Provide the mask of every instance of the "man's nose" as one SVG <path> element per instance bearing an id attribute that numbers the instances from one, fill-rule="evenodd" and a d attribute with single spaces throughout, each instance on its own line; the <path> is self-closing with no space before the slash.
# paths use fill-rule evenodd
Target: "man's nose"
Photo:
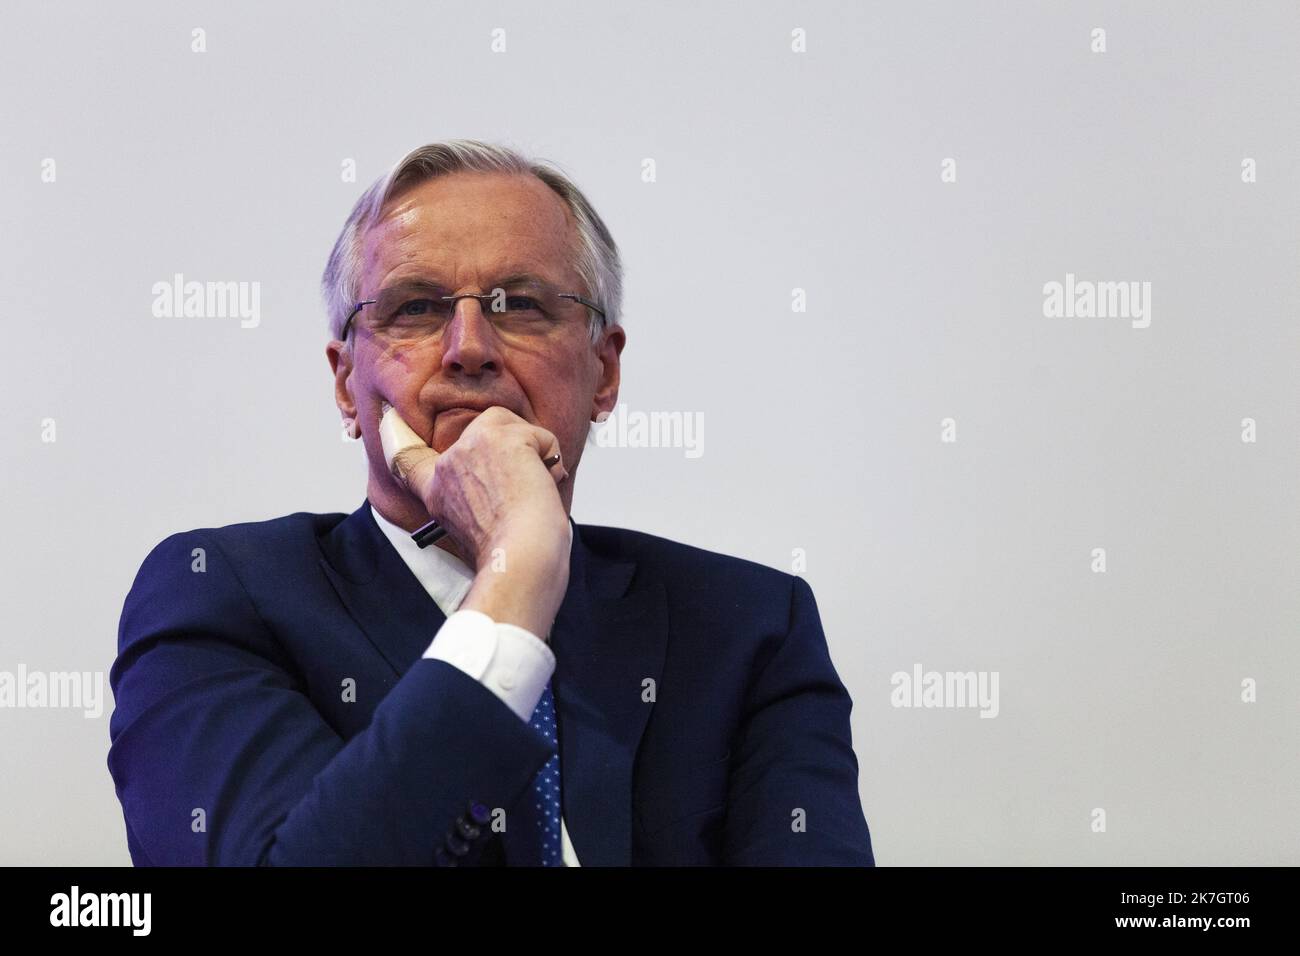
<path id="1" fill-rule="evenodd" d="M 499 370 L 501 361 L 500 348 L 496 332 L 486 314 L 481 300 L 468 296 L 459 299 L 455 302 L 452 316 L 443 333 L 443 354 L 442 365 L 445 370 L 461 372 L 472 375 L 482 374 L 486 370 Z"/>

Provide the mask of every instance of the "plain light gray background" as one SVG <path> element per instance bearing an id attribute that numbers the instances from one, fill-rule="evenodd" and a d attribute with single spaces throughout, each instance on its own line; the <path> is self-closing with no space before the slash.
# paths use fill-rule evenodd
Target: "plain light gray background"
<path id="1" fill-rule="evenodd" d="M 301 511 L 353 511 L 365 495 L 362 448 L 340 441 L 316 282 L 347 211 L 365 186 L 412 146 L 454 136 L 500 141 L 562 164 L 596 204 L 621 245 L 627 273 L 623 401 L 632 409 L 702 413 L 703 457 L 672 449 L 588 449 L 577 483 L 576 520 L 635 528 L 790 570 L 793 549 L 803 548 L 834 661 L 851 692 L 861 794 L 880 864 L 1276 864 L 1300 862 L 1297 437 L 1300 8 L 1293 4 L 654 3 L 224 4 L 6 4 L 0 34 L 0 264 L 5 348 L 3 618 L 0 669 L 102 671 L 113 663 L 121 604 L 144 554 L 168 533 Z M 98 721 L 67 710 L 0 710 L 0 863 L 129 864 L 122 818 L 106 766 L 110 697 Z M 179 272 L 191 279 L 261 282 L 261 321 L 154 318 L 151 286 Z M 924 669 L 1000 673 L 1000 713 L 891 707 L 891 673 Z M 1081 279 L 1152 282 L 1152 321 L 1043 317 L 1043 283 Z M 1107 549 L 1107 573 L 1091 571 L 1094 547 Z M 1106 29 L 1106 53 L 1089 50 L 1094 27 Z M 957 182 L 940 181 L 945 157 L 957 160 Z M 1257 421 L 1257 442 L 1242 442 L 1242 418 Z M 206 30 L 207 52 L 191 52 L 193 28 Z M 507 52 L 491 52 L 493 28 L 506 30 Z M 791 311 L 793 288 L 806 289 L 807 312 Z M 939 440 L 946 417 L 957 421 L 957 442 Z M 791 51 L 793 29 L 806 29 L 807 52 Z M 1257 702 L 1241 701 L 1244 679 L 1257 681 Z M 57 442 L 41 441 L 45 418 L 57 421 Z"/>

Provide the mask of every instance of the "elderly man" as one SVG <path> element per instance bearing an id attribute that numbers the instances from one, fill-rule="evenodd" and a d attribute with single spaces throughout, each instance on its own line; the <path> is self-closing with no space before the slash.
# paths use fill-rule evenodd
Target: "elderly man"
<path id="1" fill-rule="evenodd" d="M 369 466 L 367 499 L 352 515 L 295 513 L 275 520 L 172 534 L 149 553 L 125 602 L 111 683 L 115 696 L 108 763 L 124 810 L 130 852 L 136 864 L 381 865 L 495 865 L 873 864 L 850 733 L 851 700 L 832 665 L 811 590 L 799 577 L 641 533 L 572 523 L 569 514 L 586 435 L 616 405 L 625 332 L 620 326 L 621 268 L 612 235 L 582 193 L 555 168 L 496 146 L 462 139 L 415 149 L 360 197 L 335 245 L 322 282 L 334 339 L 326 347 L 344 426 L 363 440 Z"/>

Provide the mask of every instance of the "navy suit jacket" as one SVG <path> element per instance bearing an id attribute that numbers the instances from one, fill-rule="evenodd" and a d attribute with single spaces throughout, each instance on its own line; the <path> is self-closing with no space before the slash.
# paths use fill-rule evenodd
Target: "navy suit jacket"
<path id="1" fill-rule="evenodd" d="M 351 515 L 307 513 L 170 535 L 148 554 L 125 601 L 110 682 L 115 698 L 108 763 L 122 806 L 131 856 L 136 865 L 429 865 L 471 800 L 504 812 L 505 833 L 483 828 L 475 863 L 533 863 L 527 850 L 512 843 L 511 814 L 524 811 L 533 777 L 556 749 L 491 691 L 451 664 L 421 657 L 446 618 L 377 527 L 367 501 Z M 832 664 L 812 593 L 801 577 L 630 530 L 575 524 L 568 589 L 551 633 L 564 819 L 581 865 L 874 865 L 850 733 L 851 700 Z"/>

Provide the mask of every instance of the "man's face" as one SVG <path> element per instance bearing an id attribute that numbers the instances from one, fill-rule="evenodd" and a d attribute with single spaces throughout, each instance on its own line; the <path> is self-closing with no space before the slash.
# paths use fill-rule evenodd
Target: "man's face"
<path id="1" fill-rule="evenodd" d="M 454 314 L 437 337 L 399 342 L 370 327 L 379 316 L 357 313 L 350 332 L 351 355 L 335 340 L 326 349 L 336 381 L 336 400 L 342 413 L 360 423 L 370 467 L 370 498 L 409 495 L 388 472 L 378 437 L 380 402 L 386 399 L 432 448 L 445 452 L 477 414 L 474 410 L 497 404 L 557 435 L 569 475 L 575 475 L 590 423 L 602 411 L 612 411 L 617 398 L 623 330 L 606 328 L 596 346 L 590 342 L 587 308 L 575 309 L 575 319 L 526 336 L 502 334 L 492 323 L 491 303 L 468 298 L 458 300 Z M 539 276 L 559 291 L 590 295 L 572 266 L 577 230 L 563 201 L 536 177 L 476 172 L 451 174 L 413 186 L 393 197 L 363 239 L 360 299 L 373 299 L 400 280 L 421 278 L 459 292 L 489 293 L 502 278 L 522 273 Z M 572 477 L 561 489 L 566 510 L 571 505 Z"/>

